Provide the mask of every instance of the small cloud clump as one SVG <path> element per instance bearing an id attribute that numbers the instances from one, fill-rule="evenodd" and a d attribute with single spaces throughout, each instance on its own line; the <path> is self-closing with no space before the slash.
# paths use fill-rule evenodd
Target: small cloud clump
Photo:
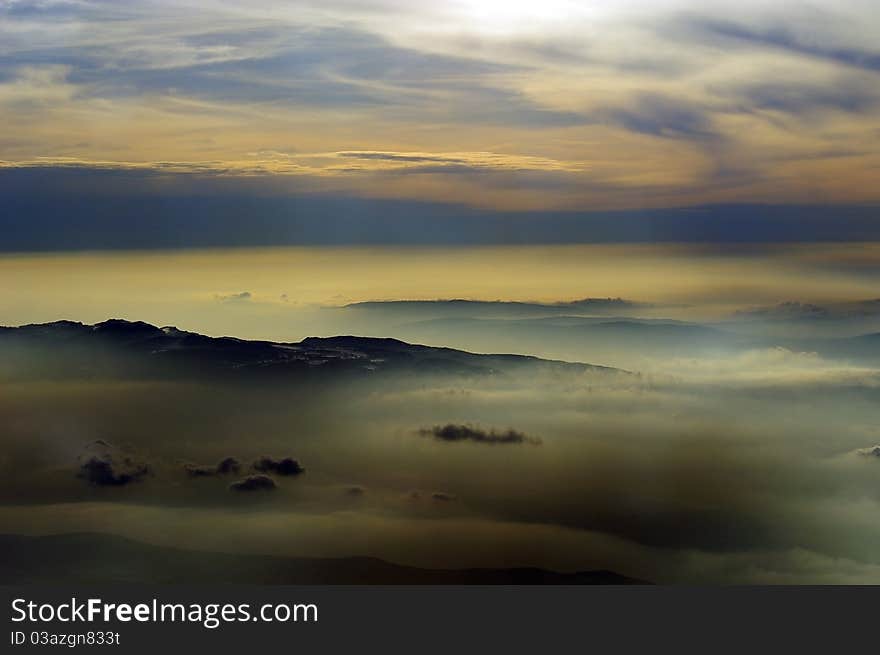
<path id="1" fill-rule="evenodd" d="M 215 298 L 218 302 L 227 303 L 246 302 L 252 300 L 253 296 L 251 292 L 247 291 L 229 294 L 216 294 Z"/>
<path id="2" fill-rule="evenodd" d="M 423 436 L 431 437 L 438 441 L 453 442 L 469 441 L 494 445 L 517 444 L 541 445 L 541 439 L 528 436 L 521 432 L 511 429 L 499 432 L 495 430 L 487 430 L 469 425 L 448 423 L 444 425 L 436 425 L 430 428 L 419 429 L 418 433 Z"/>
<path id="3" fill-rule="evenodd" d="M 292 458 L 288 457 L 278 460 L 264 456 L 253 463 L 253 469 L 263 473 L 273 473 L 283 476 L 294 476 L 302 474 L 305 470 L 298 461 Z"/>
<path id="4" fill-rule="evenodd" d="M 93 442 L 86 447 L 86 453 L 80 457 L 80 463 L 77 476 L 95 486 L 123 486 L 140 480 L 151 471 L 147 464 L 136 461 L 131 456 L 121 452 L 115 446 L 104 440 L 100 439 Z"/>

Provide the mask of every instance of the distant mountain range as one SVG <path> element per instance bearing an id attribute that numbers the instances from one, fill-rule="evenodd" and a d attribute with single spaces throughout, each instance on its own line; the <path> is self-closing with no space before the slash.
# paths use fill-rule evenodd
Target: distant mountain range
<path id="1" fill-rule="evenodd" d="M 784 320 L 805 319 L 816 320 L 848 318 L 863 318 L 880 316 L 880 298 L 858 301 L 840 302 L 823 305 L 793 301 L 788 301 L 769 306 L 758 306 L 740 310 L 735 313 L 735 318 L 757 320 Z"/>
<path id="2" fill-rule="evenodd" d="M 432 318 L 440 316 L 453 316 L 462 317 L 473 316 L 501 318 L 547 316 L 570 314 L 604 315 L 615 314 L 627 314 L 632 311 L 652 306 L 620 298 L 586 298 L 579 300 L 547 303 L 508 301 L 487 301 L 460 299 L 374 301 L 354 303 L 345 306 L 341 309 L 361 313 L 381 312 L 386 315 L 395 315 L 403 319 Z"/>
<path id="3" fill-rule="evenodd" d="M 229 337 L 210 337 L 169 327 L 158 327 L 145 323 L 114 319 L 93 325 L 67 321 L 0 328 L 0 374 L 34 377 L 203 377 L 237 378 L 258 376 L 264 378 L 295 380 L 390 374 L 506 375 L 546 373 L 559 374 L 577 374 L 589 371 L 616 371 L 611 368 L 507 354 L 476 354 L 459 350 L 410 344 L 394 339 L 351 336 L 310 337 L 296 343 L 245 340 Z"/>
<path id="4" fill-rule="evenodd" d="M 46 536 L 0 535 L 0 580 L 4 584 L 97 584 L 120 583 L 181 584 L 297 584 L 476 585 L 521 584 L 586 585 L 646 584 L 640 581 L 608 571 L 590 571 L 563 573 L 534 568 L 478 569 L 449 570 L 416 568 L 392 564 L 379 559 L 363 557 L 339 558 L 311 558 L 219 553 L 155 546 L 108 534 L 78 533 Z"/>
<path id="5" fill-rule="evenodd" d="M 390 333 L 403 338 L 481 350 L 493 347 L 556 359 L 593 361 L 627 368 L 639 366 L 638 357 L 673 358 L 735 355 L 744 351 L 783 348 L 799 352 L 815 352 L 826 358 L 841 359 L 854 363 L 880 363 L 880 301 L 874 300 L 820 306 L 793 302 L 741 311 L 726 319 L 701 322 L 639 316 L 640 310 L 657 306 L 610 298 L 548 304 L 459 300 L 367 302 L 341 308 L 357 327 L 369 333 Z"/>
<path id="6" fill-rule="evenodd" d="M 589 317 L 560 315 L 552 317 L 513 319 L 475 318 L 438 318 L 408 323 L 402 326 L 425 339 L 440 340 L 444 335 L 459 334 L 476 340 L 480 335 L 495 338 L 504 338 L 501 343 L 544 344 L 590 345 L 611 349 L 625 348 L 634 351 L 651 351 L 678 347 L 682 350 L 744 347 L 750 344 L 751 340 L 739 338 L 736 334 L 711 326 L 666 319 L 634 319 L 623 317 Z"/>

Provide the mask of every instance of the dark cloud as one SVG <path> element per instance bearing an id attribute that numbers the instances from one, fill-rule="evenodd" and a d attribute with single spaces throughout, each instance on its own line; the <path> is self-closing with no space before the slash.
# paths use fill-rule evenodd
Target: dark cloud
<path id="1" fill-rule="evenodd" d="M 221 474 L 238 473 L 241 467 L 239 461 L 232 457 L 226 457 L 217 464 L 216 471 Z"/>
<path id="2" fill-rule="evenodd" d="M 456 500 L 456 496 L 455 495 L 444 492 L 437 491 L 432 493 L 431 497 L 434 501 L 443 502 L 450 502 Z"/>
<path id="3" fill-rule="evenodd" d="M 432 437 L 437 440 L 451 442 L 469 441 L 494 445 L 499 444 L 524 444 L 539 445 L 543 442 L 538 438 L 528 436 L 521 432 L 511 429 L 499 432 L 494 430 L 487 430 L 469 425 L 451 424 L 437 425 L 419 430 L 419 435 Z"/>
<path id="4" fill-rule="evenodd" d="M 239 461 L 232 457 L 228 457 L 219 462 L 216 466 L 202 465 L 192 465 L 188 464 L 184 466 L 187 473 L 190 477 L 206 477 L 238 473 L 241 468 Z"/>
<path id="5" fill-rule="evenodd" d="M 861 113 L 874 111 L 880 103 L 880 96 L 875 87 L 865 84 L 863 80 L 846 80 L 835 83 L 819 85 L 784 82 L 764 83 L 747 86 L 733 91 L 733 95 L 749 110 L 770 110 L 796 114 L 807 114 L 821 110 L 834 109 L 854 113 Z"/>
<path id="6" fill-rule="evenodd" d="M 133 462 L 130 458 L 125 458 L 119 463 L 115 463 L 110 456 L 90 456 L 80 466 L 77 476 L 96 486 L 123 486 L 138 481 L 150 472 L 147 465 Z"/>
<path id="7" fill-rule="evenodd" d="M 253 463 L 253 468 L 258 471 L 265 473 L 274 473 L 284 476 L 292 476 L 299 475 L 305 472 L 305 469 L 300 465 L 298 461 L 289 457 L 277 460 L 267 457 L 262 457 Z"/>
<path id="8" fill-rule="evenodd" d="M 366 493 L 366 489 L 364 487 L 357 485 L 353 485 L 355 486 L 350 486 L 345 489 L 345 494 L 349 496 L 358 497 L 362 496 Z"/>
<path id="9" fill-rule="evenodd" d="M 605 108 L 596 111 L 596 118 L 601 121 L 611 123 L 630 131 L 666 138 L 698 138 L 702 139 L 713 137 L 714 133 L 709 112 L 698 105 L 679 99 L 652 93 L 643 93 L 636 96 L 631 105 L 624 107 Z"/>
<path id="10" fill-rule="evenodd" d="M 96 439 L 85 446 L 83 454 L 79 458 L 79 469 L 76 476 L 96 486 L 123 486 L 140 480 L 150 472 L 150 467 L 146 464 L 137 460 L 130 453 L 103 439 Z"/>
<path id="11" fill-rule="evenodd" d="M 810 38 L 806 38 L 788 27 L 780 24 L 763 27 L 754 27 L 731 21 L 694 16 L 676 27 L 683 27 L 692 36 L 715 45 L 722 39 L 747 46 L 759 46 L 828 61 L 852 67 L 873 71 L 880 70 L 880 52 L 876 51 L 822 44 Z M 815 34 L 817 26 L 813 25 L 809 31 Z"/>
<path id="12" fill-rule="evenodd" d="M 229 487 L 232 491 L 244 492 L 266 490 L 266 491 L 276 489 L 276 484 L 273 479 L 265 475 L 252 475 L 240 480 L 231 483 Z"/>

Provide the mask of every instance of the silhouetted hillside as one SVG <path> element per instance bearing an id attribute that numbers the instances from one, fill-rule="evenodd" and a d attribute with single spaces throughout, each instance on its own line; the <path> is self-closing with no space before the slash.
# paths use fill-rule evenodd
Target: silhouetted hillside
<path id="1" fill-rule="evenodd" d="M 205 377 L 229 379 L 254 378 L 296 381 L 385 374 L 504 375 L 522 373 L 578 374 L 589 371 L 615 371 L 604 367 L 546 360 L 520 355 L 484 355 L 446 348 L 415 345 L 392 339 L 346 336 L 323 338 L 311 337 L 297 343 L 278 343 L 266 341 L 251 341 L 228 337 L 210 337 L 169 327 L 160 328 L 146 323 L 114 319 L 93 325 L 64 321 L 0 329 L 0 374 L 35 378 L 46 377 Z"/>
<path id="2" fill-rule="evenodd" d="M 416 568 L 392 564 L 376 558 L 303 558 L 215 553 L 155 546 L 107 534 L 80 533 L 37 537 L 16 535 L 0 535 L 0 584 L 121 583 L 198 584 L 221 583 L 254 584 L 379 584 L 401 585 L 418 584 L 449 585 L 472 584 L 639 584 L 639 581 L 608 571 L 592 571 L 561 573 L 534 568 L 444 570 Z"/>

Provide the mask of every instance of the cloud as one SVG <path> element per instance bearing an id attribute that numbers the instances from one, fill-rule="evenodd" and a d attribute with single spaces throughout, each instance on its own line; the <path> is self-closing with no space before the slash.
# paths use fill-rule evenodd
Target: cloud
<path id="1" fill-rule="evenodd" d="M 860 455 L 870 457 L 875 457 L 880 458 L 880 445 L 876 445 L 871 447 L 859 449 L 855 452 Z"/>
<path id="2" fill-rule="evenodd" d="M 220 461 L 216 468 L 217 472 L 221 474 L 235 473 L 240 470 L 240 463 L 235 458 L 227 457 Z"/>
<path id="3" fill-rule="evenodd" d="M 569 162 L 544 157 L 490 152 L 450 152 L 444 153 L 377 151 L 340 151 L 331 154 L 335 157 L 348 160 L 363 160 L 371 163 L 361 169 L 367 171 L 404 171 L 430 173 L 447 172 L 482 171 L 510 172 L 531 171 L 577 172 L 585 169 L 585 164 L 578 162 Z M 352 171 L 359 170 L 357 166 L 350 163 L 343 170 Z M 299 158 L 307 157 L 318 158 L 320 154 L 314 155 L 300 155 Z M 327 167 L 329 171 L 336 170 L 332 167 Z"/>
<path id="4" fill-rule="evenodd" d="M 100 171 L 127 171 L 160 174 L 172 173 L 229 177 L 246 177 L 262 175 L 293 175 L 338 178 L 359 174 L 363 175 L 381 173 L 462 173 L 466 172 L 503 173 L 529 172 L 564 173 L 584 172 L 588 167 L 584 162 L 563 160 L 525 154 L 484 151 L 424 152 L 416 151 L 366 151 L 350 150 L 327 152 L 301 152 L 291 153 L 273 150 L 261 150 L 248 153 L 246 157 L 234 160 L 149 161 L 99 160 L 60 156 L 10 160 L 0 160 L 0 169 L 76 169 Z"/>
<path id="5" fill-rule="evenodd" d="M 521 432 L 511 429 L 504 431 L 498 432 L 493 429 L 489 430 L 462 424 L 436 425 L 430 428 L 423 428 L 418 431 L 420 435 L 431 437 L 439 441 L 453 442 L 468 441 L 493 445 L 502 444 L 520 444 L 541 445 L 541 439 L 528 436 Z"/>
<path id="6" fill-rule="evenodd" d="M 373 4 L 367 10 L 349 2 L 296 9 L 277 6 L 267 24 L 265 7 L 237 7 L 234 22 L 221 4 L 70 3 L 62 11 L 37 3 L 15 3 L 0 31 L 5 53 L 0 64 L 0 105 L 11 120 L 0 156 L 24 165 L 43 152 L 58 166 L 88 165 L 144 170 L 167 179 L 177 172 L 219 176 L 287 176 L 276 185 L 360 195 L 440 200 L 454 198 L 477 207 L 520 209 L 689 206 L 749 197 L 765 202 L 877 201 L 877 190 L 865 180 L 875 165 L 872 77 L 880 65 L 875 24 L 864 7 L 839 7 L 826 0 L 803 12 L 790 7 L 750 12 L 726 3 L 709 9 L 693 0 L 682 7 L 609 7 L 597 12 L 571 8 L 564 21 L 507 25 L 505 21 L 480 21 L 443 3 Z M 816 118 L 813 129 L 797 130 L 765 109 Z M 834 159 L 812 170 L 788 170 L 772 165 L 785 157 L 798 169 L 818 160 Z M 861 153 L 846 163 L 826 155 L 831 147 Z M 250 157 L 257 150 L 295 153 L 288 158 Z M 824 109 L 863 113 L 859 123 Z M 479 153 L 512 148 L 488 160 Z M 132 136 L 129 117 L 137 117 L 138 133 Z"/>
<path id="7" fill-rule="evenodd" d="M 345 489 L 344 493 L 349 496 L 358 497 L 362 496 L 366 494 L 366 488 L 359 485 L 353 485 L 355 486 L 350 486 Z"/>
<path id="8" fill-rule="evenodd" d="M 250 291 L 244 291 L 242 292 L 222 295 L 220 294 L 215 295 L 215 299 L 219 302 L 224 303 L 231 303 L 246 302 L 252 300 L 253 297 Z"/>
<path id="9" fill-rule="evenodd" d="M 729 90 L 723 93 L 750 110 L 773 110 L 797 115 L 802 114 L 811 114 L 822 110 L 833 109 L 857 114 L 874 111 L 880 103 L 880 95 L 871 84 L 872 80 L 851 77 L 818 83 L 810 83 L 783 81 L 764 81 Z"/>
<path id="10" fill-rule="evenodd" d="M 235 481 L 228 486 L 230 490 L 239 492 L 262 491 L 267 491 L 276 489 L 276 484 L 272 478 L 265 475 L 251 475 L 241 480 Z"/>
<path id="11" fill-rule="evenodd" d="M 239 461 L 232 457 L 226 457 L 215 466 L 199 465 L 192 465 L 188 464 L 184 466 L 187 473 L 190 477 L 205 477 L 238 473 L 241 468 Z"/>
<path id="12" fill-rule="evenodd" d="M 408 122 L 430 113 L 449 120 L 540 126 L 570 125 L 584 121 L 577 113 L 543 107 L 527 95 L 504 84 L 505 77 L 523 70 L 520 64 L 474 57 L 466 53 L 442 53 L 423 48 L 397 45 L 380 34 L 352 26 L 331 26 L 299 20 L 272 27 L 242 17 L 240 29 L 211 29 L 210 20 L 218 16 L 207 10 L 194 17 L 178 10 L 179 21 L 174 31 L 162 37 L 150 30 L 151 16 L 92 16 L 87 20 L 93 32 L 105 36 L 92 44 L 87 37 L 60 47 L 52 40 L 33 39 L 9 50 L 4 67 L 63 66 L 70 68 L 69 81 L 79 89 L 80 99 L 111 98 L 116 101 L 134 97 L 186 97 L 219 104 L 292 103 L 298 108 L 346 109 L 369 112 L 380 110 L 399 122 Z M 114 25 L 123 25 L 130 43 L 115 35 Z"/>
<path id="13" fill-rule="evenodd" d="M 130 483 L 138 481 L 150 473 L 150 467 L 146 464 L 138 461 L 131 455 L 115 445 L 103 439 L 97 439 L 86 445 L 83 453 L 79 458 L 80 463 L 77 476 L 95 486 L 124 486 Z"/>
<path id="14" fill-rule="evenodd" d="M 641 93 L 633 97 L 629 105 L 622 107 L 600 109 L 596 111 L 596 119 L 610 122 L 630 131 L 657 137 L 674 138 L 698 138 L 703 139 L 715 136 L 709 112 L 691 102 L 657 93 Z"/>
<path id="15" fill-rule="evenodd" d="M 295 476 L 304 473 L 305 469 L 300 465 L 298 461 L 289 457 L 277 460 L 264 456 L 253 463 L 253 468 L 258 471 L 266 473 L 271 472 L 284 476 Z"/>
<path id="16" fill-rule="evenodd" d="M 147 466 L 134 467 L 124 464 L 124 470 L 120 472 L 110 459 L 101 459 L 97 457 L 91 457 L 80 466 L 79 477 L 96 486 L 122 486 L 139 480 L 149 472 Z"/>
<path id="17" fill-rule="evenodd" d="M 801 30 L 813 36 L 811 38 L 779 23 L 760 26 L 750 26 L 730 20 L 702 17 L 694 17 L 684 22 L 684 26 L 696 36 L 716 43 L 721 39 L 747 46 L 757 46 L 781 51 L 856 68 L 874 71 L 880 70 L 880 51 L 836 45 L 827 40 L 822 44 L 823 26 L 818 22 L 807 26 L 810 30 Z M 818 33 L 820 40 L 815 39 Z"/>
<path id="18" fill-rule="evenodd" d="M 456 495 L 445 492 L 436 491 L 431 494 L 432 500 L 439 502 L 451 502 L 456 500 Z"/>

